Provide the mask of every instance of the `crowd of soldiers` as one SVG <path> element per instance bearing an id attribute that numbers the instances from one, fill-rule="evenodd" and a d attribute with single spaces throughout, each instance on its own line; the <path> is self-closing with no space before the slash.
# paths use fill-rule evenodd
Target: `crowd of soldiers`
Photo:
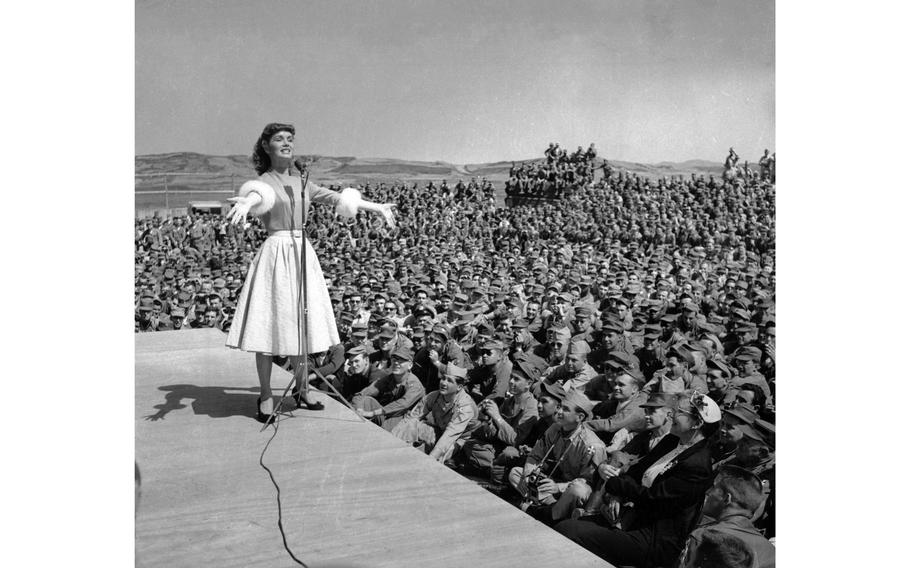
<path id="1" fill-rule="evenodd" d="M 560 530 L 579 519 L 594 519 L 619 535 L 651 530 L 650 557 L 600 555 L 625 565 L 709 565 L 711 557 L 754 559 L 742 566 L 773 566 L 774 506 L 775 390 L 775 189 L 771 175 L 653 179 L 624 172 L 608 172 L 562 199 L 509 208 L 496 207 L 489 181 L 425 186 L 382 183 L 361 188 L 367 199 L 397 204 L 398 228 L 391 230 L 362 215 L 346 223 L 332 217 L 332 211 L 315 206 L 307 233 L 322 263 L 343 343 L 310 357 L 310 383 L 343 401 L 365 418 L 526 510 L 529 515 Z M 251 259 L 266 234 L 256 218 L 235 227 L 216 215 L 136 220 L 136 328 L 139 332 L 200 327 L 229 328 L 236 298 Z M 648 458 L 680 442 L 671 431 L 688 415 L 701 417 L 711 474 L 669 496 L 642 486 Z M 554 164 L 566 154 L 547 151 Z"/>
<path id="2" fill-rule="evenodd" d="M 544 160 L 523 163 L 517 166 L 513 162 L 509 172 L 509 178 L 506 182 L 505 189 L 506 196 L 520 196 L 559 199 L 574 194 L 578 189 L 586 186 L 593 182 L 597 168 L 596 163 L 597 152 L 593 142 L 586 151 L 580 145 L 573 154 L 560 147 L 558 143 L 551 143 L 544 153 Z M 600 167 L 607 178 L 613 171 L 605 159 Z"/>

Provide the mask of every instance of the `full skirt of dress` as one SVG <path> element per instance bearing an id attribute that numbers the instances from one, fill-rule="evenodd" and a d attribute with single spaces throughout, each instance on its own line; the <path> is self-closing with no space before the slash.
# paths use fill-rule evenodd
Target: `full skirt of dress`
<path id="1" fill-rule="evenodd" d="M 245 351 L 284 356 L 321 352 L 340 342 L 330 298 L 321 267 L 314 250 L 308 240 L 288 235 L 270 235 L 260 248 L 252 262 L 239 297 L 233 320 L 226 341 L 227 346 Z M 306 247 L 307 323 L 308 339 L 306 348 L 301 352 L 301 324 L 304 312 L 299 283 L 300 247 L 304 242 Z"/>

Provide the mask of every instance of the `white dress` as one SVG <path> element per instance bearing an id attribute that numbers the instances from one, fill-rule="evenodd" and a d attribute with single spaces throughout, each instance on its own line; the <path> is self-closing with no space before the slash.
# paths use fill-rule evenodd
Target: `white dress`
<path id="1" fill-rule="evenodd" d="M 261 175 L 259 179 L 269 184 L 276 192 L 275 205 L 260 217 L 269 234 L 252 261 L 239 297 L 232 324 L 225 345 L 246 351 L 285 356 L 321 352 L 340 342 L 330 298 L 320 264 L 310 243 L 301 236 L 301 228 L 305 226 L 306 216 L 311 201 L 336 205 L 341 194 L 308 182 L 302 209 L 300 205 L 301 183 L 300 177 L 287 177 L 283 180 L 270 171 Z M 302 344 L 304 305 L 300 292 L 299 275 L 301 245 L 306 247 L 306 266 L 307 340 L 305 349 Z"/>

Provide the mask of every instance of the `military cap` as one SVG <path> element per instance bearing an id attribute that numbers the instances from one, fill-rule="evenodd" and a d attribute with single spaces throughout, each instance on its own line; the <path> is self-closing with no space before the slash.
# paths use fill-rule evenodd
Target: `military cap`
<path id="1" fill-rule="evenodd" d="M 354 324 L 351 328 L 351 335 L 358 337 L 366 337 L 368 332 L 366 326 L 362 324 Z"/>
<path id="2" fill-rule="evenodd" d="M 751 346 L 745 346 L 738 348 L 733 357 L 735 359 L 742 360 L 746 360 L 759 361 L 761 357 L 761 351 L 759 348 Z"/>
<path id="3" fill-rule="evenodd" d="M 150 304 L 140 304 L 139 308 L 137 309 L 141 312 L 150 312 L 154 310 L 154 306 Z"/>
<path id="4" fill-rule="evenodd" d="M 666 353 L 667 357 L 675 355 L 691 364 L 694 364 L 694 358 L 691 351 L 687 350 L 681 344 L 677 344 L 672 346 L 668 349 Z"/>
<path id="5" fill-rule="evenodd" d="M 547 331 L 547 335 L 565 342 L 569 340 L 571 336 L 571 334 L 568 328 L 564 326 L 556 328 L 551 328 Z"/>
<path id="6" fill-rule="evenodd" d="M 523 329 L 527 328 L 529 324 L 527 320 L 523 318 L 518 318 L 512 322 L 511 329 Z"/>
<path id="7" fill-rule="evenodd" d="M 224 279 L 222 278 L 216 278 L 213 282 L 213 288 L 216 289 L 221 289 L 225 287 L 226 283 Z"/>
<path id="8" fill-rule="evenodd" d="M 680 308 L 682 312 L 691 313 L 699 313 L 698 307 L 692 302 L 683 302 Z"/>
<path id="9" fill-rule="evenodd" d="M 482 350 L 502 350 L 505 348 L 502 342 L 497 340 L 488 340 L 481 345 Z"/>
<path id="10" fill-rule="evenodd" d="M 397 334 L 397 327 L 392 325 L 387 324 L 383 324 L 380 329 L 379 338 L 389 339 L 394 338 Z"/>
<path id="11" fill-rule="evenodd" d="M 465 378 L 467 375 L 467 370 L 451 362 L 449 362 L 444 368 L 443 373 L 444 375 L 459 378 Z"/>
<path id="12" fill-rule="evenodd" d="M 421 338 L 425 337 L 426 333 L 424 328 L 422 326 L 418 326 L 412 330 L 411 333 L 411 337 L 414 338 Z"/>
<path id="13" fill-rule="evenodd" d="M 574 300 L 574 298 L 571 294 L 565 293 L 561 293 L 557 296 L 557 300 L 558 299 L 571 304 Z"/>
<path id="14" fill-rule="evenodd" d="M 400 345 L 391 353 L 390 357 L 400 359 L 406 361 L 413 361 L 413 354 L 409 348 L 405 345 Z"/>
<path id="15" fill-rule="evenodd" d="M 752 425 L 758 417 L 758 413 L 746 406 L 739 405 L 732 408 L 726 409 L 723 411 L 725 415 L 729 415 L 735 417 L 739 422 L 743 422 Z"/>
<path id="16" fill-rule="evenodd" d="M 433 311 L 428 308 L 421 305 L 416 307 L 413 311 L 413 315 L 416 317 L 421 317 L 426 315 L 433 316 Z"/>
<path id="17" fill-rule="evenodd" d="M 709 359 L 707 362 L 708 371 L 715 370 L 720 372 L 724 377 L 728 378 L 732 377 L 732 372 L 728 366 L 724 362 L 717 360 L 713 359 Z"/>
<path id="18" fill-rule="evenodd" d="M 624 332 L 624 326 L 619 322 L 613 319 L 606 319 L 603 324 L 601 329 L 606 332 L 606 331 L 610 331 L 618 333 Z"/>
<path id="19" fill-rule="evenodd" d="M 756 332 L 758 328 L 755 323 L 746 321 L 747 322 L 739 322 L 734 328 L 734 332 L 747 333 L 752 333 Z"/>
<path id="20" fill-rule="evenodd" d="M 746 309 L 742 308 L 733 308 L 730 313 L 736 319 L 743 321 L 748 321 L 751 317 L 749 313 Z"/>
<path id="21" fill-rule="evenodd" d="M 566 392 L 563 386 L 559 383 L 549 384 L 545 382 L 540 382 L 540 396 L 548 396 L 562 402 L 565 398 Z"/>
<path id="22" fill-rule="evenodd" d="M 585 413 L 588 418 L 592 417 L 594 405 L 590 399 L 579 390 L 570 387 L 562 401 L 563 405 L 580 408 Z"/>
<path id="23" fill-rule="evenodd" d="M 589 317 L 593 315 L 593 310 L 590 306 L 586 304 L 582 304 L 574 308 L 575 316 L 580 318 Z"/>
<path id="24" fill-rule="evenodd" d="M 351 357 L 359 355 L 367 355 L 373 352 L 373 350 L 362 344 L 358 344 L 348 348 L 345 353 L 345 357 Z"/>
<path id="25" fill-rule="evenodd" d="M 457 312 L 458 319 L 454 323 L 453 325 L 458 326 L 469 324 L 474 321 L 475 317 L 474 313 L 468 312 Z"/>
<path id="26" fill-rule="evenodd" d="M 679 314 L 677 313 L 665 313 L 660 319 L 660 321 L 665 322 L 675 322 L 679 319 Z"/>
<path id="27" fill-rule="evenodd" d="M 633 356 L 622 350 L 612 350 L 607 355 L 606 364 L 615 368 L 630 369 L 636 365 Z"/>
<path id="28" fill-rule="evenodd" d="M 171 310 L 171 318 L 182 318 L 186 316 L 186 314 L 185 309 L 181 308 L 182 307 L 178 307 Z"/>
<path id="29" fill-rule="evenodd" d="M 649 393 L 647 401 L 638 406 L 643 407 L 672 407 L 675 402 L 675 393 L 668 393 L 653 391 Z"/>
<path id="30" fill-rule="evenodd" d="M 540 368 L 523 358 L 520 359 L 516 358 L 513 362 L 511 373 L 511 376 L 517 377 L 526 380 L 530 383 L 534 383 L 540 378 L 541 372 Z"/>
<path id="31" fill-rule="evenodd" d="M 657 338 L 661 335 L 662 331 L 659 325 L 655 324 L 648 324 L 644 326 L 644 338 Z"/>
<path id="32" fill-rule="evenodd" d="M 428 334 L 440 336 L 445 340 L 449 340 L 449 331 L 444 325 L 440 324 L 435 324 L 431 329 Z"/>
<path id="33" fill-rule="evenodd" d="M 569 355 L 585 355 L 591 352 L 591 348 L 587 342 L 582 340 L 574 341 L 569 343 L 567 353 Z"/>

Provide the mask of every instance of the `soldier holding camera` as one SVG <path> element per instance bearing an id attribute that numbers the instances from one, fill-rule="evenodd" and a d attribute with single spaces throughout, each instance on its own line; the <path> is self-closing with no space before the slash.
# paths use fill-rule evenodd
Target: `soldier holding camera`
<path id="1" fill-rule="evenodd" d="M 526 500 L 526 510 L 540 521 L 551 525 L 560 520 L 568 518 L 574 508 L 582 506 L 590 496 L 594 473 L 598 465 L 606 459 L 606 448 L 603 442 L 581 423 L 592 416 L 593 403 L 580 391 L 570 389 L 566 394 L 556 414 L 555 422 L 536 443 L 523 467 L 514 467 L 509 474 L 509 482 Z"/>

